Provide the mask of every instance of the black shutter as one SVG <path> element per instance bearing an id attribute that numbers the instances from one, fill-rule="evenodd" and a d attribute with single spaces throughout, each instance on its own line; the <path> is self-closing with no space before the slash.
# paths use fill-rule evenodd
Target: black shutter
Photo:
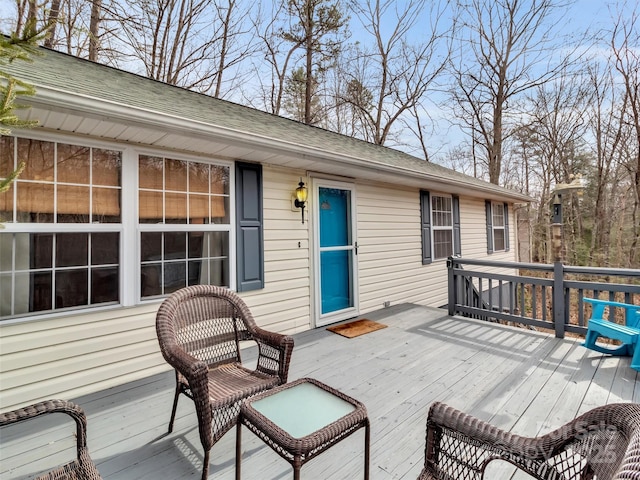
<path id="1" fill-rule="evenodd" d="M 431 240 L 431 228 L 430 195 L 428 191 L 420 191 L 421 211 L 421 223 L 422 245 L 422 264 L 428 264 L 432 263 Z"/>
<path id="2" fill-rule="evenodd" d="M 453 218 L 453 252 L 454 256 L 461 256 L 461 246 L 460 211 L 460 204 L 458 196 L 452 196 Z"/>
<path id="3" fill-rule="evenodd" d="M 505 241 L 504 243 L 505 247 L 505 251 L 509 251 L 510 249 L 509 238 L 509 225 L 508 204 L 504 202 L 504 229 Z"/>
<path id="4" fill-rule="evenodd" d="M 492 214 L 492 207 L 490 201 L 485 201 L 486 217 L 486 221 L 487 251 L 488 255 L 493 253 L 493 237 Z"/>
<path id="5" fill-rule="evenodd" d="M 262 166 L 258 164 L 236 163 L 236 177 L 235 181 L 236 187 L 236 223 L 237 291 L 240 292 L 260 289 L 264 288 L 264 256 L 263 233 L 262 182 Z"/>

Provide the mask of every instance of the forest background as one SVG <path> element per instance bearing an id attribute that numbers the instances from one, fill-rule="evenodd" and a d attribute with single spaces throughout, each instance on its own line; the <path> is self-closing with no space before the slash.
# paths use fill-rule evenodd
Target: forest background
<path id="1" fill-rule="evenodd" d="M 530 195 L 536 202 L 516 209 L 520 230 L 528 233 L 521 261 L 552 262 L 550 235 L 551 207 L 556 186 L 581 180 L 584 188 L 563 193 L 564 262 L 575 265 L 640 268 L 640 7 L 637 1 L 559 0 L 233 0 L 0 0 L 0 31 L 20 35 L 30 19 L 50 33 L 41 41 L 46 47 L 374 143 L 406 151 L 415 156 Z"/>

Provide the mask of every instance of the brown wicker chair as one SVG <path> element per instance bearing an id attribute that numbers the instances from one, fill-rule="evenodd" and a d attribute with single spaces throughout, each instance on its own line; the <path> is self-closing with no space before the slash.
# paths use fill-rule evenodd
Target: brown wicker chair
<path id="1" fill-rule="evenodd" d="M 258 393 L 286 382 L 294 340 L 290 337 L 266 331 L 257 326 L 247 306 L 238 295 L 225 288 L 206 285 L 185 287 L 173 293 L 162 303 L 157 313 L 156 328 L 161 351 L 166 361 L 176 370 L 176 388 L 169 429 L 172 433 L 179 395 L 184 394 L 195 402 L 200 437 L 204 450 L 202 480 L 208 477 L 210 449 L 222 436 L 236 424 L 242 400 Z M 258 358 L 255 370 L 244 367 L 241 362 L 240 351 L 240 341 L 253 340 L 258 344 Z"/>
<path id="2" fill-rule="evenodd" d="M 50 400 L 31 405 L 20 409 L 0 414 L 0 427 L 12 424 L 47 414 L 60 412 L 71 416 L 77 425 L 76 439 L 77 449 L 77 456 L 75 460 L 37 477 L 36 480 L 102 480 L 100 475 L 88 452 L 86 432 L 86 416 L 80 407 L 72 403 L 62 400 Z"/>
<path id="3" fill-rule="evenodd" d="M 530 438 L 511 434 L 441 403 L 434 403 L 430 408 L 427 424 L 425 456 L 425 466 L 418 480 L 454 480 L 483 479 L 486 467 L 492 460 L 499 459 L 509 462 L 535 478 L 552 480 L 589 479 L 605 480 L 616 479 L 640 479 L 640 404 L 631 403 L 613 404 L 593 409 L 565 425 L 543 436 Z"/>

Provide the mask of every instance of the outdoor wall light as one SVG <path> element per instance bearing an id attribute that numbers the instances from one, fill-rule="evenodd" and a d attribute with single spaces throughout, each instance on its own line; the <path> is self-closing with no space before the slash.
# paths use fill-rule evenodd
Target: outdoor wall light
<path id="1" fill-rule="evenodd" d="M 302 224 L 304 224 L 304 214 L 305 204 L 307 200 L 308 194 L 307 188 L 306 188 L 304 183 L 300 177 L 300 181 L 295 191 L 295 200 L 294 204 L 296 208 L 300 208 L 302 213 Z"/>

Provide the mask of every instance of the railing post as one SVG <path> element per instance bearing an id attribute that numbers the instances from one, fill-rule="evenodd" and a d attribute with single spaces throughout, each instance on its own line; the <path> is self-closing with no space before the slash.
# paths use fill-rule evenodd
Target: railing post
<path id="1" fill-rule="evenodd" d="M 454 316 L 455 314 L 456 296 L 457 294 L 455 286 L 454 263 L 453 257 L 447 257 L 448 281 L 448 316 Z"/>
<path id="2" fill-rule="evenodd" d="M 561 261 L 554 261 L 553 308 L 553 312 L 555 331 L 555 336 L 558 338 L 564 338 L 565 330 L 565 307 L 564 303 L 565 299 L 564 292 L 564 267 Z"/>

